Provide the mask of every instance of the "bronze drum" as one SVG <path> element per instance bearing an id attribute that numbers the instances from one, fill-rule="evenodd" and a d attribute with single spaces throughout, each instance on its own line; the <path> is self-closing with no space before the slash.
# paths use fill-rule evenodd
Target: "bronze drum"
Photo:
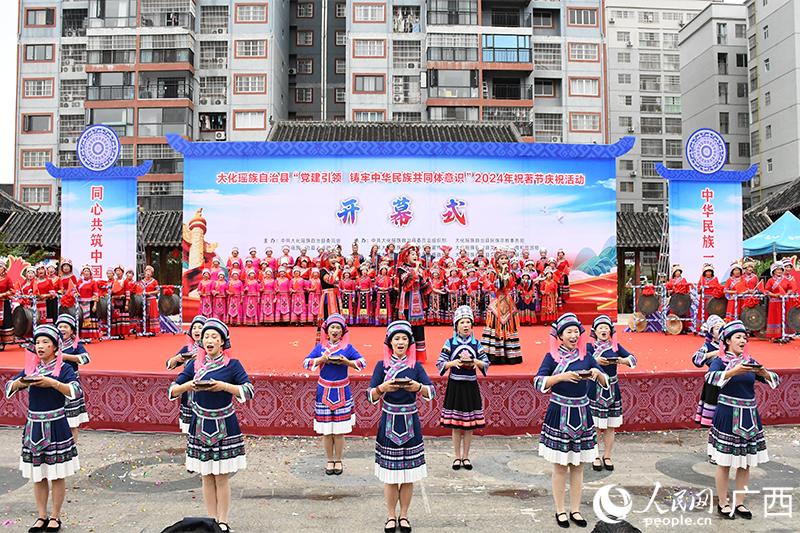
<path id="1" fill-rule="evenodd" d="M 637 305 L 637 310 L 642 312 L 645 316 L 657 312 L 659 307 L 659 303 L 658 298 L 654 295 L 641 295 L 638 300 Z"/>
<path id="2" fill-rule="evenodd" d="M 705 310 L 706 317 L 710 317 L 712 315 L 716 315 L 723 319 L 726 317 L 727 307 L 728 302 L 726 298 L 722 297 L 723 298 L 712 298 L 707 302 Z"/>
<path id="3" fill-rule="evenodd" d="M 130 317 L 133 319 L 142 319 L 143 315 L 144 306 L 144 302 L 143 295 L 139 294 L 135 294 L 130 296 L 129 311 Z"/>
<path id="4" fill-rule="evenodd" d="M 61 306 L 59 309 L 59 314 L 68 314 L 76 318 L 78 324 L 81 325 L 83 320 L 83 310 L 81 306 L 77 304 L 71 307 L 65 307 Z"/>
<path id="5" fill-rule="evenodd" d="M 670 313 L 679 316 L 687 316 L 691 308 L 691 298 L 689 294 L 676 293 L 676 294 L 671 295 L 668 306 Z"/>
<path id="6" fill-rule="evenodd" d="M 786 317 L 787 326 L 795 331 L 800 331 L 800 308 L 795 307 L 789 310 Z"/>
<path id="7" fill-rule="evenodd" d="M 108 301 L 107 297 L 101 297 L 95 304 L 95 313 L 97 318 L 104 321 L 108 321 Z"/>
<path id="8" fill-rule="evenodd" d="M 180 304 L 179 297 L 176 293 L 171 295 L 161 295 L 158 301 L 158 308 L 161 315 L 168 316 L 178 315 L 180 309 Z"/>
<path id="9" fill-rule="evenodd" d="M 740 319 L 748 330 L 757 332 L 762 330 L 766 327 L 767 319 L 767 314 L 765 306 L 761 305 L 753 307 L 745 308 L 740 311 Z"/>
<path id="10" fill-rule="evenodd" d="M 12 320 L 14 335 L 19 338 L 28 338 L 32 337 L 33 323 L 33 312 L 31 308 L 20 305 L 12 311 Z"/>

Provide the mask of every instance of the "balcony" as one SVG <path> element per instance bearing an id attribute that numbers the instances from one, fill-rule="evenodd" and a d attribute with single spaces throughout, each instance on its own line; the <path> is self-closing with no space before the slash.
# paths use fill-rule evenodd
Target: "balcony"
<path id="1" fill-rule="evenodd" d="M 456 11 L 447 11 L 429 10 L 427 13 L 427 25 L 477 25 L 478 21 L 478 16 L 477 11 L 468 11 L 464 12 Z"/>
<path id="2" fill-rule="evenodd" d="M 133 100 L 135 92 L 133 86 L 127 85 L 115 85 L 111 86 L 91 86 L 87 88 L 87 100 L 92 101 L 127 100 Z"/>
<path id="3" fill-rule="evenodd" d="M 101 28 L 134 28 L 137 24 L 137 17 L 133 16 L 131 17 L 92 17 L 88 19 L 88 28 L 92 29 Z"/>
<path id="4" fill-rule="evenodd" d="M 184 167 L 182 158 L 176 159 L 156 159 L 152 159 L 153 164 L 150 171 L 151 174 L 178 174 L 182 173 Z M 141 160 L 139 164 L 144 163 Z"/>
<path id="5" fill-rule="evenodd" d="M 524 84 L 498 84 L 496 83 L 491 85 L 488 91 L 491 99 L 518 100 L 533 100 L 533 89 L 532 85 Z"/>
<path id="6" fill-rule="evenodd" d="M 212 70 L 219 69 L 228 69 L 227 57 L 218 56 L 206 57 L 201 56 L 199 66 L 200 69 L 208 69 Z"/>
<path id="7" fill-rule="evenodd" d="M 141 20 L 141 27 L 145 28 L 150 27 L 178 27 L 190 30 L 194 30 L 195 18 L 192 13 L 184 12 L 174 12 L 170 13 L 142 13 Z"/>
<path id="8" fill-rule="evenodd" d="M 64 9 L 62 13 L 62 37 L 68 38 L 77 37 L 85 37 L 88 20 L 88 10 L 84 9 Z"/>
<path id="9" fill-rule="evenodd" d="M 193 129 L 191 124 L 183 123 L 140 123 L 139 126 L 138 133 L 140 137 L 162 137 L 168 134 L 174 134 L 191 137 Z"/>
<path id="10" fill-rule="evenodd" d="M 140 51 L 140 61 L 143 63 L 183 63 L 194 64 L 194 51 L 190 49 L 144 49 Z"/>
<path id="11" fill-rule="evenodd" d="M 474 62 L 478 61 L 478 48 L 442 47 L 427 47 L 427 57 L 428 61 L 451 61 L 466 62 L 470 61 Z"/>
<path id="12" fill-rule="evenodd" d="M 393 33 L 418 33 L 421 31 L 420 24 L 420 8 L 412 6 L 395 6 L 393 9 L 393 14 L 392 25 Z"/>
<path id="13" fill-rule="evenodd" d="M 134 50 L 91 50 L 87 52 L 87 58 L 88 64 L 93 65 L 127 64 L 133 64 L 135 61 L 135 54 Z"/>
<path id="14" fill-rule="evenodd" d="M 483 26 L 499 27 L 530 28 L 532 24 L 531 13 L 523 14 L 518 12 L 496 11 L 491 11 L 483 13 L 482 22 Z"/>
<path id="15" fill-rule="evenodd" d="M 193 99 L 193 90 L 192 83 L 187 80 L 158 80 L 160 81 L 146 83 L 139 86 L 139 99 L 177 99 L 182 98 Z"/>
<path id="16" fill-rule="evenodd" d="M 428 87 L 428 98 L 478 98 L 478 87 L 448 86 L 439 86 L 437 87 Z"/>
<path id="17" fill-rule="evenodd" d="M 483 48 L 483 61 L 491 63 L 523 63 L 530 64 L 532 60 L 531 57 L 531 48 L 498 48 Z"/>

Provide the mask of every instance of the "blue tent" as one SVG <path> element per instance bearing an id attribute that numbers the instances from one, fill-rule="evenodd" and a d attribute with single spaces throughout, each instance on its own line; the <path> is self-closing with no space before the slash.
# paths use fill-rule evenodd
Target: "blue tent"
<path id="1" fill-rule="evenodd" d="M 743 246 L 745 254 L 751 256 L 763 255 L 775 253 L 787 253 L 800 251 L 800 219 L 788 211 L 762 232 L 744 241 Z"/>

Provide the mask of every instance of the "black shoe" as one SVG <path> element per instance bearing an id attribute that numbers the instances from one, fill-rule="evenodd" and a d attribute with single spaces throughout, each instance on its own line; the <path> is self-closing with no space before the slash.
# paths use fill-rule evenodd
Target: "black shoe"
<path id="1" fill-rule="evenodd" d="M 587 527 L 588 523 L 587 522 L 580 514 L 580 512 L 571 512 L 569 515 L 570 520 L 575 523 L 578 527 Z M 576 518 L 576 515 L 580 517 L 581 518 Z"/>
<path id="2" fill-rule="evenodd" d="M 741 504 L 736 506 L 734 511 L 736 515 L 748 520 L 752 519 L 752 512 L 746 508 L 743 504 Z"/>
<path id="3" fill-rule="evenodd" d="M 335 461 L 334 464 L 333 474 L 339 476 L 337 475 L 341 475 L 343 472 L 343 463 L 340 461 Z M 339 464 L 342 466 L 339 468 L 335 468 L 336 463 L 337 464 Z"/>
<path id="4" fill-rule="evenodd" d="M 333 461 L 329 461 L 326 463 L 325 474 L 329 476 L 330 476 L 335 474 L 335 470 L 332 468 L 327 468 L 327 464 L 333 464 L 335 467 L 335 462 Z"/>
<path id="5" fill-rule="evenodd" d="M 606 471 L 614 471 L 614 466 L 611 462 L 611 459 L 609 458 L 604 457 L 603 460 L 603 465 Z"/>
<path id="6" fill-rule="evenodd" d="M 597 458 L 592 464 L 592 469 L 595 471 L 602 471 L 603 469 L 603 465 L 600 458 Z"/>
<path id="7" fill-rule="evenodd" d="M 28 529 L 28 533 L 37 533 L 45 531 L 45 529 L 49 521 L 49 518 L 38 517 L 35 524 Z M 41 521 L 41 525 L 36 525 L 40 523 Z"/>
<path id="8" fill-rule="evenodd" d="M 567 513 L 556 513 L 555 516 L 558 526 L 562 528 L 568 528 L 570 527 L 570 523 L 568 519 L 565 517 L 567 517 Z M 566 518 L 562 520 L 558 517 L 563 516 Z"/>
<path id="9" fill-rule="evenodd" d="M 730 508 L 730 505 L 721 506 L 717 505 L 717 511 L 719 515 L 727 519 L 732 520 L 735 518 L 734 513 L 730 511 L 726 512 L 723 510 L 726 508 Z"/>
<path id="10" fill-rule="evenodd" d="M 452 469 L 458 471 L 456 470 L 460 470 L 462 466 L 462 461 L 459 459 L 455 459 L 452 465 Z"/>
<path id="11" fill-rule="evenodd" d="M 396 518 L 389 518 L 385 523 L 384 528 L 384 532 L 387 533 L 393 533 L 396 531 L 397 527 L 397 522 Z M 391 528 L 390 526 L 391 523 Z"/>
<path id="12" fill-rule="evenodd" d="M 469 459 L 461 459 L 461 464 L 465 470 L 471 471 L 473 469 L 473 465 L 471 463 Z"/>
<path id="13" fill-rule="evenodd" d="M 401 533 L 411 533 L 412 529 L 411 525 L 408 519 L 404 517 L 400 517 L 398 521 L 399 528 Z M 407 525 L 405 526 L 401 525 L 404 521 Z"/>
<path id="14" fill-rule="evenodd" d="M 47 527 L 45 528 L 40 530 L 40 531 L 49 532 L 57 532 L 61 530 L 62 523 L 60 519 L 53 518 L 49 518 L 47 523 Z M 49 525 L 49 523 L 55 521 L 57 525 L 53 527 Z"/>

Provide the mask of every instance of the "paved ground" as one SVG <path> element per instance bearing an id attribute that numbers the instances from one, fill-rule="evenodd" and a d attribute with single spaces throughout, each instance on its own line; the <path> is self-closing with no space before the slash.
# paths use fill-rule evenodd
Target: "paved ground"
<path id="1" fill-rule="evenodd" d="M 345 476 L 328 478 L 322 471 L 323 457 L 318 440 L 305 438 L 254 438 L 248 440 L 248 469 L 233 476 L 234 498 L 231 525 L 239 533 L 270 531 L 291 532 L 322 531 L 347 533 L 381 531 L 385 515 L 381 484 L 372 476 L 372 439 L 351 438 L 346 453 Z M 81 473 L 69 479 L 64 532 L 156 532 L 185 516 L 204 515 L 198 477 L 188 475 L 182 467 L 184 438 L 175 434 L 128 434 L 86 431 L 80 435 Z M 454 472 L 449 468 L 452 461 L 449 439 L 426 439 L 429 478 L 416 486 L 410 517 L 416 532 L 453 532 L 469 528 L 472 532 L 521 531 L 556 531 L 550 488 L 550 466 L 535 455 L 536 436 L 514 438 L 480 437 L 474 442 L 473 472 Z M 705 432 L 695 431 L 624 434 L 618 439 L 615 473 L 587 471 L 583 510 L 592 530 L 599 522 L 591 507 L 597 490 L 610 483 L 621 485 L 632 495 L 633 509 L 627 520 L 643 531 L 679 529 L 707 531 L 800 531 L 798 517 L 764 517 L 764 494 L 749 497 L 755 520 L 727 522 L 700 511 L 671 511 L 672 504 L 685 505 L 700 489 L 713 487 L 713 467 L 704 462 Z M 32 493 L 17 471 L 20 429 L 0 428 L 0 531 L 26 531 L 36 516 Z M 766 487 L 789 487 L 795 507 L 800 507 L 800 427 L 780 427 L 766 430 L 772 462 L 753 471 L 751 487 L 760 490 Z M 645 512 L 657 482 L 661 487 L 652 506 Z M 670 520 L 672 525 L 657 524 L 655 520 Z"/>

